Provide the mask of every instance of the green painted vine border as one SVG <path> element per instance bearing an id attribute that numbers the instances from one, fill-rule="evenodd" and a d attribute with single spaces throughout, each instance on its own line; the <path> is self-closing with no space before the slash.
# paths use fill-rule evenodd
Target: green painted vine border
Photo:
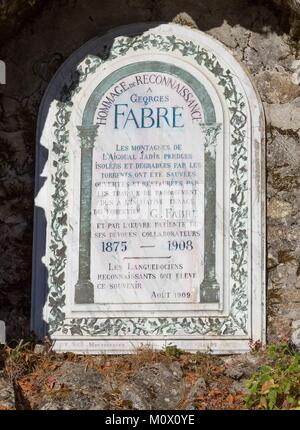
<path id="1" fill-rule="evenodd" d="M 48 286 L 49 290 L 48 303 L 49 311 L 48 315 L 49 335 L 123 336 L 137 336 L 228 335 L 246 336 L 248 331 L 247 261 L 248 249 L 247 224 L 248 220 L 247 194 L 248 190 L 246 131 L 247 118 L 245 97 L 237 91 L 233 74 L 222 66 L 215 55 L 191 41 L 184 41 L 174 36 L 164 36 L 150 33 L 132 38 L 123 37 L 116 40 L 107 59 L 103 60 L 98 57 L 90 56 L 79 66 L 79 84 L 69 92 L 66 103 L 57 102 L 56 120 L 53 125 L 55 137 L 52 148 L 54 173 L 50 176 L 53 185 L 50 236 L 51 234 Z M 192 57 L 199 65 L 204 67 L 213 75 L 223 92 L 230 115 L 231 136 L 230 149 L 231 164 L 230 185 L 230 251 L 231 304 L 229 316 L 200 318 L 196 317 L 128 318 L 66 318 L 64 310 L 66 300 L 65 287 L 66 249 L 65 239 L 67 232 L 67 208 L 68 204 L 67 177 L 69 134 L 67 127 L 70 119 L 73 104 L 72 97 L 82 89 L 82 85 L 90 75 L 94 74 L 103 63 L 125 56 L 129 51 L 146 51 L 153 49 L 163 52 L 178 52 L 184 57 Z"/>

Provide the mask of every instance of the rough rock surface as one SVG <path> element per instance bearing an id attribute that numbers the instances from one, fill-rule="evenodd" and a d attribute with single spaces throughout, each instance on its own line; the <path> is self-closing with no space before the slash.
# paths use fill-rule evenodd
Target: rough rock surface
<path id="1" fill-rule="evenodd" d="M 182 398 L 186 387 L 182 379 L 182 372 L 177 362 L 168 367 L 161 363 L 157 363 L 150 366 L 148 365 L 140 370 L 125 383 L 121 390 L 121 395 L 122 399 L 130 402 L 134 409 L 143 410 L 148 409 L 161 410 L 176 409 L 179 402 Z"/>
<path id="2" fill-rule="evenodd" d="M 186 400 L 184 404 L 184 409 L 191 410 L 193 410 L 197 408 L 197 403 L 199 399 L 200 396 L 205 396 L 207 393 L 207 385 L 205 380 L 203 377 L 199 377 L 190 389 L 190 390 L 187 395 Z"/>
<path id="3" fill-rule="evenodd" d="M 1 373 L 0 371 L 0 411 L 4 409 L 15 409 L 15 396 L 14 392 L 13 385 L 5 376 L 2 371 Z"/>
<path id="4" fill-rule="evenodd" d="M 87 40 L 114 27 L 135 22 L 154 21 L 172 21 L 175 15 L 184 11 L 192 17 L 200 30 L 205 31 L 229 47 L 233 53 L 248 69 L 264 104 L 267 121 L 267 194 L 268 212 L 267 227 L 268 249 L 268 339 L 273 342 L 291 338 L 299 321 L 300 283 L 300 186 L 299 181 L 300 153 L 299 134 L 300 130 L 299 43 L 299 1 L 295 0 L 253 0 L 225 1 L 185 0 L 123 0 L 124 6 L 120 15 L 120 0 L 99 3 L 95 0 L 84 2 L 54 0 L 50 1 L 2 0 L 0 5 L 1 29 L 0 57 L 7 64 L 7 84 L 0 87 L 0 157 L 1 169 L 0 202 L 0 255 L 0 318 L 7 323 L 7 334 L 9 338 L 23 337 L 28 332 L 30 304 L 31 260 L 34 183 L 35 128 L 39 104 L 49 81 L 61 63 L 77 48 Z"/>
<path id="5" fill-rule="evenodd" d="M 299 349 L 300 347 L 300 319 L 298 320 L 293 321 L 292 326 L 293 330 L 292 341 Z"/>
<path id="6" fill-rule="evenodd" d="M 33 391 L 28 392 L 24 387 L 27 384 L 20 385 L 18 391 L 18 401 L 19 409 L 64 410 L 101 410 L 109 408 L 105 399 L 105 394 L 113 389 L 107 381 L 99 372 L 94 369 L 88 368 L 80 363 L 74 363 L 66 361 L 47 378 L 46 385 L 49 389 L 45 389 L 42 393 Z"/>
<path id="7" fill-rule="evenodd" d="M 229 356 L 223 358 L 226 367 L 225 374 L 231 378 L 235 380 L 248 379 L 257 369 L 263 362 L 263 357 L 258 354 L 247 353 L 239 356 Z"/>
<path id="8" fill-rule="evenodd" d="M 222 358 L 203 354 L 184 354 L 177 358 L 170 357 L 158 352 L 152 353 L 143 352 L 129 356 L 97 356 L 81 357 L 40 354 L 39 359 L 35 353 L 31 354 L 29 360 L 33 360 L 34 366 L 29 366 L 29 372 L 19 378 L 15 378 L 16 409 L 26 410 L 30 409 L 39 410 L 59 409 L 64 410 L 78 409 L 85 410 L 98 409 L 127 410 L 153 410 L 238 409 L 243 409 L 245 405 L 243 398 L 246 393 L 245 382 L 245 376 L 252 368 L 256 369 L 260 361 L 255 357 L 251 358 L 239 358 L 239 364 L 226 362 Z M 231 368 L 237 366 L 237 371 Z"/>

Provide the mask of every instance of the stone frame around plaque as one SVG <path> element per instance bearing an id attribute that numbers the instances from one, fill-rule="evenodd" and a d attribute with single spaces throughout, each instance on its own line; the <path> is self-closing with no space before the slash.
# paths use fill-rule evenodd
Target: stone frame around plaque
<path id="1" fill-rule="evenodd" d="M 260 102 L 246 73 L 225 47 L 203 33 L 173 24 L 159 27 L 134 38 L 122 37 L 116 40 L 106 60 L 91 56 L 87 57 L 78 68 L 80 75 L 79 83 L 69 101 L 53 103 L 50 110 L 48 126 L 52 128 L 53 146 L 48 161 L 48 194 L 53 198 L 51 207 L 47 206 L 41 195 L 37 202 L 45 208 L 48 221 L 47 241 L 50 245 L 45 260 L 48 271 L 48 306 L 44 316 L 49 325 L 49 333 L 56 340 L 57 350 L 74 350 L 78 352 L 129 352 L 135 346 L 143 342 L 149 342 L 154 346 L 163 346 L 167 341 L 172 341 L 180 347 L 193 351 L 209 348 L 217 353 L 248 351 L 248 342 L 250 338 L 264 342 L 265 335 L 264 296 L 265 281 L 264 164 L 264 118 Z M 150 51 L 160 55 L 177 55 L 183 60 L 187 59 L 202 71 L 219 93 L 227 107 L 228 120 L 230 127 L 230 146 L 229 150 L 230 164 L 229 253 L 230 267 L 229 308 L 191 316 L 132 316 L 109 317 L 109 313 L 102 316 L 90 314 L 78 316 L 81 312 L 67 307 L 65 267 L 68 255 L 65 239 L 68 232 L 68 192 L 67 187 L 68 175 L 70 126 L 77 129 L 77 138 L 81 143 L 81 173 L 85 187 L 81 189 L 80 231 L 82 248 L 79 252 L 79 270 L 75 304 L 93 304 L 93 297 L 90 293 L 88 229 L 89 217 L 89 173 L 92 154 L 92 144 L 97 132 L 89 106 L 82 113 L 83 122 L 72 124 L 72 105 L 80 96 L 82 90 L 92 84 L 93 78 L 102 65 L 112 63 L 130 54 L 145 53 Z M 205 165 L 209 172 L 215 168 L 214 161 L 215 142 L 224 124 L 211 117 L 201 125 L 205 138 Z M 205 278 L 201 287 L 201 301 L 205 303 L 219 303 L 218 287 L 214 274 L 214 253 L 208 251 L 205 266 Z M 210 225 L 205 234 L 206 245 L 212 252 L 215 242 L 215 218 L 208 217 Z M 214 179 L 206 183 L 206 193 L 214 196 L 216 185 Z M 48 142 L 41 140 L 50 150 Z M 207 199 L 214 204 L 215 199 Z"/>

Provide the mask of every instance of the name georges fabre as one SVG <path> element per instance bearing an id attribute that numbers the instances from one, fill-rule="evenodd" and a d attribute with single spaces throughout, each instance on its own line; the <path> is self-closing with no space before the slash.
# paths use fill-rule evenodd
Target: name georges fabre
<path id="1" fill-rule="evenodd" d="M 191 413 L 185 414 L 150 414 L 145 418 L 142 416 L 121 416 L 113 413 L 112 415 L 105 418 L 105 425 L 127 425 L 135 428 L 139 425 L 141 425 L 144 423 L 151 425 L 152 424 L 156 425 L 159 424 L 165 424 L 176 425 L 180 424 L 185 425 L 191 425 L 195 424 L 195 415 Z"/>

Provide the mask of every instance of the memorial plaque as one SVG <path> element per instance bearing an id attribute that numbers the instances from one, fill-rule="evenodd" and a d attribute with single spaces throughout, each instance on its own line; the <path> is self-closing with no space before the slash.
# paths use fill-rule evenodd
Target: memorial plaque
<path id="1" fill-rule="evenodd" d="M 47 270 L 47 278 L 42 286 L 34 280 L 34 295 L 40 298 L 33 305 L 33 329 L 41 334 L 41 324 L 36 315 L 41 315 L 43 304 L 40 297 L 45 297 L 43 315 L 44 325 L 59 351 L 125 353 L 144 343 L 160 348 L 172 343 L 189 351 L 206 350 L 221 353 L 248 350 L 249 339 L 264 341 L 264 180 L 263 115 L 259 101 L 247 74 L 226 48 L 202 32 L 173 24 L 164 24 L 135 37 L 117 36 L 105 58 L 89 54 L 78 66 L 79 79 L 63 100 L 52 101 L 39 143 L 39 151 L 46 147 L 48 154 L 42 177 L 47 178 L 36 199 L 36 205 L 43 209 L 46 222 L 45 256 L 39 254 Z M 36 241 L 43 233 L 38 220 L 36 227 Z"/>

